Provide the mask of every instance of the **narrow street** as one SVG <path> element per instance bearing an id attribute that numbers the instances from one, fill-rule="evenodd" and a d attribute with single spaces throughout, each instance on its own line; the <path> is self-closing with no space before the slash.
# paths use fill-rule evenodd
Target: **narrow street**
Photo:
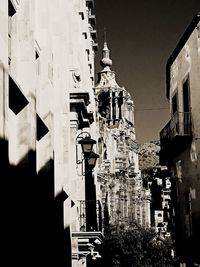
<path id="1" fill-rule="evenodd" d="M 1 245 L 2 249 L 1 266 L 86 267 L 191 267 L 200 266 L 200 258 L 198 242 L 200 238 L 200 117 L 199 113 L 200 101 L 200 2 L 196 0 L 137 1 L 131 0 L 0 0 L 0 152 L 2 211 Z"/>

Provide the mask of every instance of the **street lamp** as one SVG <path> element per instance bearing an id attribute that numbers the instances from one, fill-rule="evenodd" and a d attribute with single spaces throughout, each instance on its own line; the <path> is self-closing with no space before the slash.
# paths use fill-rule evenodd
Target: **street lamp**
<path id="1" fill-rule="evenodd" d="M 96 144 L 96 141 L 92 139 L 90 133 L 86 132 L 82 132 L 77 136 L 76 140 L 78 141 L 77 143 L 81 145 L 82 151 L 84 156 L 82 160 L 78 160 L 77 159 L 77 164 L 81 164 L 83 161 L 83 160 L 87 160 L 87 164 L 91 169 L 95 167 L 96 161 L 99 156 L 99 155 L 94 152 L 93 149 L 94 144 Z M 79 141 L 77 140 L 80 139 Z M 78 150 L 77 153 L 78 155 Z"/>
<path id="2" fill-rule="evenodd" d="M 92 151 L 93 145 L 96 144 L 96 141 L 90 138 L 92 137 L 89 136 L 87 136 L 78 141 L 78 144 L 81 144 L 82 150 L 85 156 L 86 155 L 87 155 L 91 153 Z M 77 139 L 79 137 L 78 135 Z"/>
<path id="3" fill-rule="evenodd" d="M 97 158 L 99 158 L 99 155 L 95 153 L 92 151 L 91 152 L 88 158 L 87 157 L 88 165 L 92 168 L 94 168 L 95 167 Z"/>
<path id="4" fill-rule="evenodd" d="M 86 231 L 93 229 L 96 229 L 97 220 L 96 219 L 96 192 L 95 188 L 96 186 L 94 182 L 93 171 L 94 166 L 95 168 L 97 158 L 100 156 L 94 152 L 93 149 L 94 144 L 96 144 L 96 141 L 92 139 L 90 134 L 87 132 L 82 132 L 77 136 L 76 141 L 78 141 L 75 143 L 81 145 L 82 151 L 82 158 L 81 160 L 77 160 L 77 164 L 81 164 L 82 170 L 82 177 L 84 174 L 85 178 L 84 180 L 85 182 L 85 201 L 89 201 L 88 204 L 90 204 L 85 206 L 85 213 Z M 77 152 L 76 156 L 78 156 L 78 145 L 76 146 Z M 95 207 L 94 204 L 94 200 L 95 202 Z M 84 160 L 84 164 L 82 164 L 83 162 Z"/>

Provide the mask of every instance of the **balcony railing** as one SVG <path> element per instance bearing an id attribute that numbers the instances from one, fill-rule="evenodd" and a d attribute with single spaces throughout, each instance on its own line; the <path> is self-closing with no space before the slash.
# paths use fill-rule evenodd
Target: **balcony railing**
<path id="1" fill-rule="evenodd" d="M 161 130 L 160 135 L 161 149 L 165 147 L 167 145 L 177 136 L 183 136 L 187 137 L 192 135 L 191 126 L 191 113 L 189 112 L 176 112 L 169 122 L 167 123 L 165 127 Z"/>
<path id="2" fill-rule="evenodd" d="M 87 232 L 94 231 L 102 231 L 102 211 L 101 204 L 99 200 L 81 200 L 79 201 L 80 205 L 80 211 L 79 215 L 80 225 L 80 230 L 85 232 L 86 230 Z"/>

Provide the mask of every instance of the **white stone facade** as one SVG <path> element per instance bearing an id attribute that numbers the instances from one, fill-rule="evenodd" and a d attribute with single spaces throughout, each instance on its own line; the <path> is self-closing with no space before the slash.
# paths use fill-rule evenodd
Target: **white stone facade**
<path id="1" fill-rule="evenodd" d="M 27 258 L 33 265 L 54 266 L 75 266 L 80 264 L 79 249 L 79 240 L 83 238 L 73 233 L 80 232 L 80 201 L 85 200 L 85 176 L 77 162 L 77 135 L 84 130 L 90 133 L 94 140 L 94 97 L 93 93 L 94 79 L 94 54 L 97 46 L 95 42 L 95 17 L 93 13 L 93 1 L 85 0 L 75 0 L 71 1 L 61 0 L 56 1 L 42 0 L 1 0 L 0 5 L 0 133 L 1 172 L 4 177 L 2 187 L 9 191 L 5 195 L 4 209 L 2 215 L 5 223 L 4 228 L 6 239 L 2 240 L 7 256 L 10 252 L 10 258 L 5 260 L 9 266 L 14 265 L 27 266 Z M 8 247 L 4 244 L 8 243 Z"/>

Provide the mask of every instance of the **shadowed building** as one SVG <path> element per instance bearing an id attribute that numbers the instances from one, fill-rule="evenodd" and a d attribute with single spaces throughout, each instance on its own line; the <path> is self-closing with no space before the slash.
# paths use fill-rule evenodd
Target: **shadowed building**
<path id="1" fill-rule="evenodd" d="M 199 244 L 200 234 L 200 162 L 199 158 L 200 152 L 200 117 L 199 113 L 200 101 L 200 93 L 199 89 L 200 79 L 200 13 L 197 13 L 181 38 L 172 54 L 168 60 L 166 68 L 167 90 L 166 94 L 170 104 L 171 119 L 164 128 L 160 131 L 160 139 L 161 145 L 160 158 L 161 164 L 167 165 L 171 171 L 172 194 L 172 198 L 175 216 L 174 215 L 175 236 L 178 254 L 180 258 L 180 261 L 183 266 L 192 266 L 196 263 L 200 264 Z"/>
<path id="2" fill-rule="evenodd" d="M 99 209 L 99 203 L 96 195 L 94 173 L 91 169 L 95 166 L 82 151 L 80 141 L 86 137 L 81 132 L 85 130 L 90 141 L 95 138 L 94 114 L 95 109 L 93 92 L 94 82 L 94 53 L 97 48 L 96 42 L 95 17 L 93 13 L 93 1 L 89 0 L 61 1 L 37 0 L 33 1 L 25 0 L 0 0 L 0 17 L 1 21 L 0 38 L 0 161 L 2 182 L 1 186 L 3 199 L 1 213 L 2 228 L 1 241 L 2 252 L 1 265 L 10 266 L 14 265 L 21 266 L 75 266 L 86 263 L 86 257 L 93 258 L 99 255 L 95 250 L 101 241 L 102 235 L 99 223 L 101 216 L 97 216 Z M 94 160 L 97 155 L 93 151 L 89 158 Z M 88 182 L 90 186 L 90 195 L 88 191 Z M 93 216 L 88 215 L 88 208 Z"/>

